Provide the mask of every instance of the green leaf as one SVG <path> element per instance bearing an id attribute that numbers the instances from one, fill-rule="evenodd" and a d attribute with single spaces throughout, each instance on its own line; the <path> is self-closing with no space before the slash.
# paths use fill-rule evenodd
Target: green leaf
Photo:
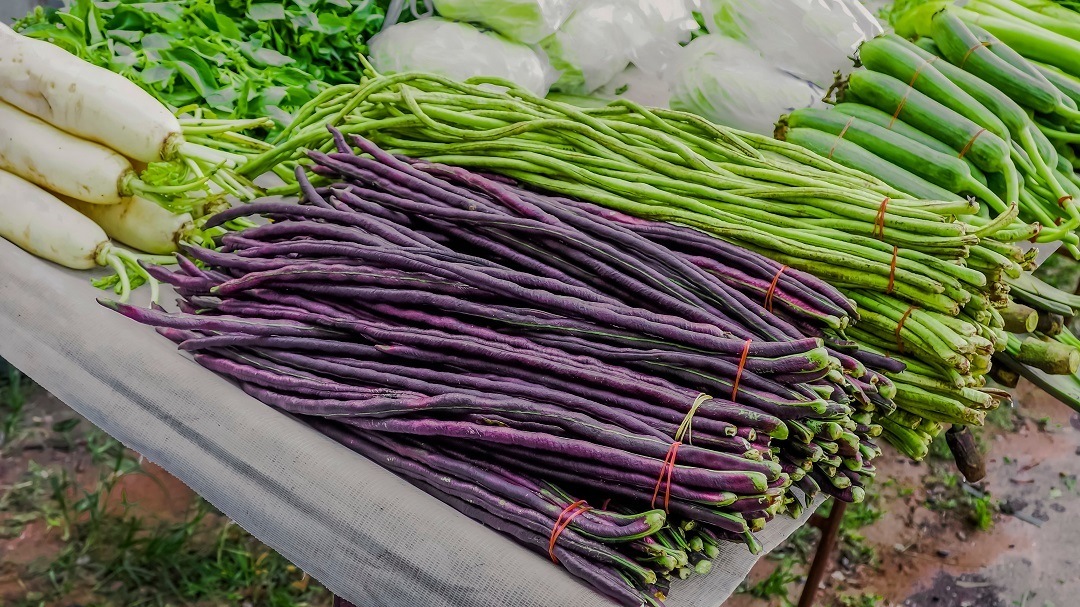
<path id="1" fill-rule="evenodd" d="M 218 89 L 214 69 L 198 54 L 192 49 L 179 47 L 167 50 L 161 52 L 162 64 L 176 69 L 181 76 L 194 87 L 197 92 L 205 98 Z"/>
<path id="2" fill-rule="evenodd" d="M 168 49 L 171 48 L 176 41 L 175 37 L 157 33 L 152 33 L 144 36 L 141 41 L 142 49 L 147 51 Z"/>
<path id="3" fill-rule="evenodd" d="M 155 65 L 142 71 L 142 78 L 145 83 L 151 86 L 169 82 L 174 78 L 177 72 L 175 68 L 162 65 Z"/>
<path id="4" fill-rule="evenodd" d="M 110 38 L 121 40 L 130 44 L 134 44 L 139 42 L 143 36 L 142 31 L 132 30 L 121 30 L 114 29 L 106 31 Z"/>
<path id="5" fill-rule="evenodd" d="M 81 423 L 80 418 L 72 418 L 60 421 L 53 424 L 52 429 L 54 432 L 61 433 L 69 432 Z"/>
<path id="6" fill-rule="evenodd" d="M 151 2 L 140 4 L 141 9 L 145 11 L 156 15 L 168 21 L 178 21 L 182 20 L 184 15 L 182 3 L 168 2 Z"/>
<path id="7" fill-rule="evenodd" d="M 59 13 L 58 16 L 65 29 L 71 32 L 72 35 L 77 37 L 81 40 L 86 40 L 86 31 L 84 22 L 79 18 L 71 14 L 63 13 Z"/>
<path id="8" fill-rule="evenodd" d="M 256 21 L 285 20 L 286 16 L 285 11 L 283 6 L 279 4 L 263 3 L 250 5 L 248 12 L 249 18 Z"/>
<path id="9" fill-rule="evenodd" d="M 235 39 L 243 39 L 243 34 L 234 21 L 219 13 L 215 13 L 215 23 L 218 31 L 225 37 Z"/>

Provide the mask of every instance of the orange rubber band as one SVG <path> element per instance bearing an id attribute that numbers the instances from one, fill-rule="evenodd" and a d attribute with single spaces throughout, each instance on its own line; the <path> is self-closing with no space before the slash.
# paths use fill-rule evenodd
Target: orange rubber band
<path id="1" fill-rule="evenodd" d="M 743 347 L 735 379 L 733 384 L 733 388 L 730 400 L 735 402 L 743 372 L 744 370 L 752 339 L 747 339 Z"/>
<path id="2" fill-rule="evenodd" d="M 940 57 L 934 56 L 929 59 L 925 60 L 915 71 L 913 75 L 908 84 L 909 87 L 912 87 L 924 68 L 932 63 Z"/>
<path id="3" fill-rule="evenodd" d="M 827 156 L 828 159 L 831 160 L 837 147 L 851 125 L 856 118 L 853 116 L 849 118 L 849 119 L 838 135 L 837 138 L 831 147 Z"/>
<path id="4" fill-rule="evenodd" d="M 897 266 L 898 251 L 898 247 L 894 245 L 892 258 L 890 266 L 890 271 L 886 293 L 891 295 L 894 291 L 895 274 Z"/>
<path id="5" fill-rule="evenodd" d="M 913 89 L 909 86 L 903 97 L 901 99 L 897 106 L 895 111 L 890 120 L 886 128 L 891 130 L 899 115 L 902 110 L 906 104 L 908 97 Z"/>
<path id="6" fill-rule="evenodd" d="M 890 197 L 885 197 L 880 205 L 876 216 L 874 228 L 872 235 L 880 240 L 884 240 L 886 211 L 888 205 L 890 201 Z"/>
<path id="7" fill-rule="evenodd" d="M 655 486 L 650 505 L 654 509 L 657 496 L 658 497 L 661 485 L 666 481 L 665 493 L 663 503 L 665 512 L 669 511 L 669 505 L 673 473 L 678 450 L 682 443 L 678 441 L 674 441 L 670 446 L 661 468 L 659 477 Z"/>
<path id="8" fill-rule="evenodd" d="M 548 554 L 554 563 L 559 563 L 554 553 L 556 542 L 562 533 L 576 517 L 593 509 L 586 504 L 585 500 L 578 500 L 567 506 L 560 514 L 557 518 L 549 539 Z"/>
<path id="9" fill-rule="evenodd" d="M 1067 202 L 1073 199 L 1073 196 L 1069 195 L 1066 195 L 1059 198 L 1057 202 L 1060 207 L 1064 207 L 1066 202 Z"/>
<path id="10" fill-rule="evenodd" d="M 1035 244 L 1039 235 L 1043 227 L 1040 223 L 1037 222 L 1034 224 L 1036 228 L 1034 235 L 1028 241 Z"/>
<path id="11" fill-rule="evenodd" d="M 961 70 L 972 53 L 980 48 L 988 48 L 992 43 L 988 41 L 984 42 L 981 42 L 971 47 L 965 54 L 958 66 Z"/>
<path id="12" fill-rule="evenodd" d="M 977 138 L 982 134 L 988 129 L 982 128 L 968 141 L 960 152 L 958 158 L 962 159 L 971 148 Z"/>
<path id="13" fill-rule="evenodd" d="M 773 310 L 773 299 L 781 274 L 789 267 L 783 264 L 772 280 L 765 294 L 764 301 L 764 307 L 770 314 Z"/>
<path id="14" fill-rule="evenodd" d="M 905 353 L 901 336 L 902 329 L 905 323 L 910 316 L 918 307 L 913 305 L 912 304 L 902 316 L 895 331 L 896 344 L 901 354 Z"/>
<path id="15" fill-rule="evenodd" d="M 925 67 L 938 58 L 934 56 L 932 59 L 924 61 L 915 71 L 908 84 L 908 88 L 898 104 L 895 111 L 890 120 L 886 128 L 891 130 L 899 116 L 902 110 L 905 106 L 909 96 L 914 89 L 913 86 L 924 67 Z"/>

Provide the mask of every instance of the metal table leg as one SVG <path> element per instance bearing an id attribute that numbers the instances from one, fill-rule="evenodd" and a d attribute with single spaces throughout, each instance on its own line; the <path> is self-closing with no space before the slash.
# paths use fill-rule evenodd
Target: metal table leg
<path id="1" fill-rule="evenodd" d="M 818 589 L 827 572 L 830 562 L 830 556 L 838 538 L 840 524 L 847 506 L 847 503 L 835 499 L 829 517 L 824 520 L 811 518 L 810 523 L 822 529 L 822 534 L 797 607 L 813 607 Z"/>

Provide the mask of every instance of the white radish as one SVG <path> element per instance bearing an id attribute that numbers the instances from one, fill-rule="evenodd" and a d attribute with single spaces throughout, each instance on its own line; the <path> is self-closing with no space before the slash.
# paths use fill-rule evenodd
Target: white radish
<path id="1" fill-rule="evenodd" d="M 102 144 L 130 158 L 146 162 L 172 159 L 184 141 L 179 121 L 167 108 L 129 80 L 104 68 L 95 66 L 48 42 L 21 36 L 0 22 L 0 99 L 42 119 L 64 131 Z"/>
<path id="2" fill-rule="evenodd" d="M 67 204 L 92 220 L 103 229 L 109 237 L 134 249 L 156 255 L 164 255 L 177 252 L 181 241 L 198 239 L 198 232 L 190 213 L 175 214 L 154 202 L 138 196 L 134 196 L 114 205 L 96 205 L 66 197 L 60 198 Z"/>
<path id="3" fill-rule="evenodd" d="M 51 191 L 90 203 L 108 205 L 121 203 L 137 176 L 130 162 L 123 156 L 102 145 L 82 139 L 61 130 L 0 100 L 0 168 L 17 175 Z"/>
<path id="4" fill-rule="evenodd" d="M 104 231 L 95 223 L 51 194 L 28 181 L 5 171 L 0 171 L 0 236 L 32 254 L 72 269 L 85 270 L 100 266 L 111 266 L 119 275 L 121 300 L 126 300 L 130 291 L 129 270 L 143 276 L 151 286 L 153 300 L 157 299 L 157 282 L 137 264 L 140 259 L 151 261 L 170 261 L 138 256 L 124 249 L 113 246 Z"/>

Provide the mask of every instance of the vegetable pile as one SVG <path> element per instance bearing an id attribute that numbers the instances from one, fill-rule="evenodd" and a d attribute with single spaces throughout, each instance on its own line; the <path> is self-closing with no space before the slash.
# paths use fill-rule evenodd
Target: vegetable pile
<path id="1" fill-rule="evenodd" d="M 181 2 L 77 0 L 64 9 L 38 9 L 14 25 L 16 30 L 28 37 L 49 41 L 90 63 L 120 73 L 167 106 L 180 109 L 194 103 L 227 118 L 271 118 L 283 124 L 291 119 L 290 114 L 328 85 L 355 82 L 362 68 L 357 56 L 367 50 L 363 43 L 381 28 L 387 2 L 371 0 L 344 3 L 331 0 L 309 0 L 261 2 L 198 0 Z"/>
<path id="2" fill-rule="evenodd" d="M 229 138 L 242 144 L 247 139 L 236 131 L 262 125 L 266 120 L 208 122 L 196 116 L 181 123 L 171 112 L 128 81 L 112 72 L 86 64 L 58 47 L 18 35 L 0 23 L 0 176 L 7 185 L 0 234 L 32 253 L 76 270 L 108 265 L 118 271 L 113 283 L 123 299 L 131 289 L 131 274 L 141 280 L 150 278 L 138 263 L 139 256 L 111 244 L 111 238 L 151 253 L 171 253 L 182 239 L 198 241 L 204 237 L 194 221 L 217 205 L 206 196 L 225 191 L 242 199 L 254 199 L 256 188 L 230 170 L 247 157 L 220 149 L 227 146 L 248 151 L 263 147 L 224 142 Z M 167 263 L 167 259 L 145 257 L 145 261 Z M 136 164 L 148 167 L 139 175 L 134 168 Z M 201 142 L 186 140 L 186 135 L 195 135 Z"/>
<path id="3" fill-rule="evenodd" d="M 462 23 L 426 18 L 371 37 L 402 14 L 405 1 L 167 2 L 78 0 L 62 11 L 38 10 L 17 25 L 26 37 L 0 26 L 0 189 L 17 193 L 21 204 L 0 204 L 0 235 L 36 254 L 74 268 L 111 265 L 121 301 L 101 303 L 157 331 L 264 403 L 289 414 L 392 470 L 463 513 L 543 553 L 621 605 L 662 604 L 672 580 L 708 572 L 725 542 L 761 549 L 755 534 L 777 515 L 799 513 L 818 492 L 856 503 L 875 474 L 879 435 L 916 460 L 950 424 L 948 441 L 964 474 L 982 474 L 970 432 L 1003 400 L 1021 375 L 1080 410 L 1080 340 L 1065 327 L 1080 301 L 1032 276 L 1039 252 L 1024 243 L 1059 243 L 1080 259 L 1080 188 L 1074 144 L 1080 144 L 1080 16 L 1037 0 L 901 1 L 891 13 L 899 31 L 863 42 L 856 71 L 836 81 L 832 108 L 791 110 L 771 137 L 720 126 L 694 113 L 573 97 L 585 108 L 542 97 L 559 67 L 563 92 L 590 93 L 628 64 L 661 71 L 688 36 L 683 12 L 643 20 L 649 1 L 505 2 L 507 11 L 476 11 L 476 2 L 434 1 L 444 17 L 477 19 L 514 40 Z M 733 77 L 722 58 L 740 45 L 698 40 L 699 65 L 681 71 L 676 106 L 717 114 L 732 104 L 707 92 Z M 177 312 L 124 305 L 128 291 L 142 281 L 171 284 L 180 298 Z M 424 61 L 445 73 L 378 73 L 361 53 L 370 38 L 373 59 L 396 70 Z M 452 51 L 463 38 L 508 51 L 469 62 Z M 735 12 L 718 11 L 704 19 L 721 30 Z M 800 80 L 785 96 L 797 98 L 817 86 Z M 284 183 L 264 190 L 253 183 L 272 174 Z M 802 48 L 786 59 L 811 70 Z M 255 200 L 264 193 L 301 200 Z M 787 70 L 772 81 L 791 85 Z"/>
<path id="4" fill-rule="evenodd" d="M 976 203 L 963 199 L 918 201 L 874 178 L 787 143 L 722 127 L 682 112 L 643 108 L 624 100 L 600 109 L 581 109 L 536 97 L 506 82 L 480 77 L 465 85 L 430 75 L 411 73 L 382 76 L 372 72 L 361 84 L 329 93 L 313 101 L 281 135 L 275 149 L 250 160 L 242 169 L 256 174 L 280 163 L 288 167 L 304 158 L 302 148 L 332 149 L 334 143 L 321 124 L 329 117 L 346 133 L 362 133 L 392 152 L 505 175 L 525 183 L 642 218 L 692 226 L 841 287 L 860 307 L 857 326 L 803 327 L 809 335 L 859 343 L 862 349 L 907 364 L 906 372 L 883 364 L 872 368 L 896 380 L 898 412 L 880 416 L 888 439 L 914 457 L 922 457 L 943 423 L 981 423 L 986 410 L 994 408 L 1002 393 L 982 387 L 992 353 L 1006 343 L 997 306 L 1006 303 L 1006 275 L 1019 276 L 1029 259 L 1014 246 L 993 238 L 1030 238 L 1036 231 L 1030 226 L 1013 227 L 1015 207 L 995 219 L 978 220 Z M 507 91 L 494 93 L 482 84 L 501 84 Z M 955 220 L 959 214 L 975 224 Z"/>
<path id="5" fill-rule="evenodd" d="M 890 408 L 891 383 L 859 361 L 881 362 L 847 343 L 828 350 L 821 339 L 804 337 L 797 324 L 848 324 L 855 307 L 838 292 L 814 278 L 684 227 L 644 221 L 571 199 L 535 193 L 505 180 L 435 163 L 401 160 L 354 136 L 358 156 L 340 132 L 332 131 L 336 152 L 311 152 L 312 172 L 328 184 L 315 188 L 301 169 L 296 173 L 304 204 L 258 202 L 223 211 L 209 225 L 261 213 L 274 222 L 223 236 L 221 251 L 190 247 L 179 271 L 151 270 L 183 297 L 179 314 L 103 302 L 135 320 L 156 326 L 202 365 L 234 379 L 251 395 L 288 413 L 321 419 L 316 426 L 414 480 L 465 512 L 542 550 L 562 507 L 581 498 L 632 514 L 622 529 L 569 526 L 592 539 L 570 535 L 554 555 L 574 573 L 629 606 L 663 595 L 656 580 L 708 570 L 706 542 L 738 541 L 760 550 L 752 534 L 779 512 L 802 507 L 788 487 L 859 502 L 878 450 L 869 439 L 882 430 L 869 419 L 876 407 Z"/>

